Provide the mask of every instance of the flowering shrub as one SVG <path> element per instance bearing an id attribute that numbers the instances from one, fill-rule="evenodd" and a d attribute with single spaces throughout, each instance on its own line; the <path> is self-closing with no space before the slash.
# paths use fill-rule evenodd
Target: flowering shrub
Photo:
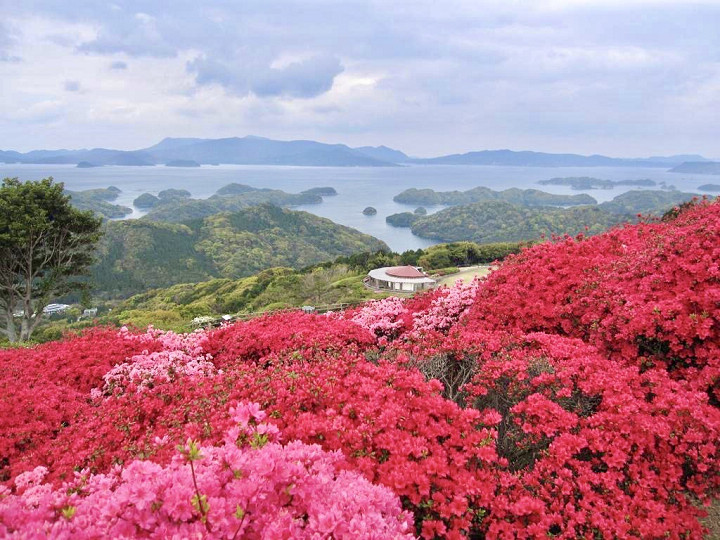
<path id="1" fill-rule="evenodd" d="M 341 454 L 324 452 L 316 445 L 308 445 L 295 441 L 284 446 L 272 441 L 277 433 L 276 427 L 258 422 L 265 416 L 256 404 L 244 403 L 230 410 L 236 425 L 227 431 L 221 447 L 203 447 L 190 439 L 168 465 L 162 466 L 150 461 L 133 461 L 123 469 L 116 467 L 107 474 L 90 475 L 78 474 L 73 482 L 56 490 L 49 484 L 42 484 L 47 469 L 40 467 L 16 477 L 17 495 L 0 492 L 0 535 L 5 537 L 34 530 L 53 537 L 92 538 L 104 537 L 125 538 L 140 536 L 156 538 L 180 537 L 247 538 L 411 538 L 412 515 L 401 511 L 399 500 L 389 489 L 373 485 L 358 474 L 337 468 L 342 460 Z"/>
<path id="2" fill-rule="evenodd" d="M 70 425 L 74 425 L 82 411 L 90 407 L 89 393 L 92 388 L 103 385 L 103 377 L 113 366 L 142 351 L 158 351 L 161 344 L 149 342 L 142 343 L 118 338 L 117 330 L 97 328 L 86 332 L 80 336 L 28 349 L 0 350 L 0 364 L 2 372 L 0 376 L 0 481 L 6 481 L 15 475 L 12 471 L 18 458 L 27 459 L 38 447 L 53 439 Z"/>
<path id="3" fill-rule="evenodd" d="M 214 375 L 216 371 L 211 355 L 203 353 L 203 347 L 207 342 L 207 336 L 202 332 L 180 335 L 170 332 L 159 331 L 151 328 L 144 334 L 130 334 L 124 326 L 120 333 L 124 339 L 144 344 L 157 342 L 163 349 L 154 353 L 145 350 L 140 354 L 132 356 L 128 361 L 116 365 L 102 377 L 105 382 L 103 392 L 107 394 L 122 393 L 132 388 L 139 392 L 151 388 L 160 381 L 172 381 L 178 376 L 196 377 Z M 92 394 L 98 398 L 102 393 L 98 391 Z"/>
<path id="4" fill-rule="evenodd" d="M 461 317 L 465 315 L 474 302 L 480 281 L 476 279 L 467 284 L 463 284 L 462 280 L 458 280 L 454 287 L 440 289 L 427 308 L 423 310 L 416 310 L 413 314 L 413 332 L 420 335 L 426 332 L 435 331 L 446 333 L 457 324 Z"/>
<path id="5" fill-rule="evenodd" d="M 318 536 L 458 538 L 702 538 L 700 505 L 719 494 L 720 401 L 716 392 L 720 373 L 720 203 L 690 207 L 667 221 L 622 228 L 589 239 L 569 238 L 535 246 L 514 257 L 482 282 L 424 293 L 408 299 L 387 299 L 333 316 L 285 313 L 185 335 L 148 330 L 144 333 L 101 329 L 61 342 L 0 353 L 0 536 L 146 536 L 288 537 Z"/>
<path id="6" fill-rule="evenodd" d="M 487 360 L 480 363 L 478 373 L 465 389 L 484 419 L 495 418 L 498 425 L 497 451 L 510 465 L 500 482 L 505 486 L 491 504 L 487 533 L 491 538 L 513 535 L 545 536 L 549 533 L 564 538 L 580 538 L 601 530 L 605 537 L 653 538 L 661 531 L 671 537 L 702 536 L 696 518 L 700 512 L 692 503 L 692 496 L 705 501 L 720 485 L 717 468 L 720 451 L 720 411 L 708 404 L 707 396 L 689 390 L 669 378 L 665 370 L 653 369 L 641 373 L 637 366 L 624 366 L 606 359 L 581 341 L 544 334 L 533 334 L 514 339 L 500 347 L 478 346 Z"/>
<path id="7" fill-rule="evenodd" d="M 501 268 L 491 274 L 481 289 L 469 316 L 473 324 L 492 327 L 515 328 L 525 331 L 542 331 L 578 337 L 594 345 L 614 359 L 643 366 L 663 366 L 676 378 L 684 379 L 696 389 L 704 390 L 714 386 L 716 401 L 720 374 L 720 243 L 720 202 L 701 204 L 680 214 L 675 220 L 624 227 L 591 238 L 567 239 L 560 242 L 537 245 L 507 260 Z"/>

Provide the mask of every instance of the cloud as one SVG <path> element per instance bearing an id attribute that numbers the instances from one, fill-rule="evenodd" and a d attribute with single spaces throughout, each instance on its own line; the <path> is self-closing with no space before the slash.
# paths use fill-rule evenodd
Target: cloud
<path id="1" fill-rule="evenodd" d="M 23 57 L 23 62 L 2 62 L 4 107 L 13 111 L 54 99 L 67 80 L 92 85 L 92 92 L 80 92 L 58 105 L 65 133 L 104 135 L 104 145 L 146 137 L 145 144 L 167 135 L 224 136 L 251 133 L 280 138 L 312 138 L 355 144 L 391 144 L 418 156 L 500 147 L 629 155 L 687 151 L 715 153 L 720 117 L 720 3 L 708 0 L 689 3 L 665 0 L 543 0 L 523 2 L 461 0 L 388 2 L 377 0 L 284 0 L 279 7 L 264 0 L 238 2 L 177 0 L 169 10 L 167 0 L 66 3 L 55 0 L 29 0 L 13 6 L 12 14 L 0 23 L 0 60 Z M 37 133 L 13 131 L 14 140 L 36 140 Z M 137 110 L 131 118 L 111 111 Z"/>
<path id="2" fill-rule="evenodd" d="M 290 63 L 284 67 L 280 68 L 236 62 L 231 65 L 204 57 L 195 59 L 187 64 L 188 71 L 195 74 L 198 85 L 219 84 L 237 95 L 244 96 L 250 93 L 262 97 L 274 97 L 311 98 L 323 94 L 331 89 L 336 76 L 345 70 L 339 60 L 332 56 L 314 56 L 304 60 Z"/>
<path id="3" fill-rule="evenodd" d="M 75 80 L 66 80 L 64 83 L 64 87 L 65 91 L 70 92 L 79 92 L 81 87 L 79 82 Z"/>
<path id="4" fill-rule="evenodd" d="M 144 13 L 136 13 L 133 17 L 117 19 L 115 25 L 103 27 L 95 39 L 83 43 L 78 47 L 79 51 L 88 53 L 111 54 L 122 52 L 131 56 L 174 57 L 177 53 L 177 47 L 173 46 L 166 38 L 155 17 Z"/>

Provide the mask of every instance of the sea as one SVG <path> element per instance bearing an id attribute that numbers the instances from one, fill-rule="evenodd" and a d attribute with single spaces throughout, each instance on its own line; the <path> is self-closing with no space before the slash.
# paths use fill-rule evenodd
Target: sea
<path id="1" fill-rule="evenodd" d="M 66 189 L 75 191 L 114 186 L 122 191 L 114 203 L 133 208 L 132 201 L 143 193 L 156 194 L 164 189 L 173 188 L 188 190 L 194 198 L 207 198 L 227 184 L 240 183 L 259 188 L 270 188 L 295 193 L 314 187 L 333 187 L 338 195 L 324 197 L 323 203 L 293 207 L 331 220 L 381 239 L 395 252 L 428 247 L 436 242 L 416 236 L 407 228 L 397 228 L 387 224 L 385 218 L 391 214 L 414 210 L 417 206 L 394 203 L 393 197 L 407 188 L 431 188 L 437 191 L 466 190 L 480 186 L 501 190 L 513 187 L 524 189 L 532 188 L 556 194 L 588 193 L 599 202 L 607 201 L 624 192 L 639 188 L 631 186 L 618 186 L 609 190 L 576 191 L 567 186 L 539 185 L 538 181 L 558 177 L 591 177 L 610 180 L 651 179 L 687 192 L 700 193 L 697 186 L 716 182 L 717 176 L 670 173 L 667 169 L 610 167 L 557 168 L 539 167 L 413 165 L 397 167 L 295 167 L 291 166 L 207 165 L 198 168 L 109 166 L 83 169 L 68 165 L 0 164 L 0 177 L 17 177 L 24 181 L 41 179 L 51 176 L 58 182 L 64 182 Z M 367 216 L 362 213 L 367 206 L 377 208 L 377 215 Z M 141 218 L 145 212 L 135 209 L 126 219 Z M 443 206 L 426 206 L 429 214 L 441 210 Z"/>

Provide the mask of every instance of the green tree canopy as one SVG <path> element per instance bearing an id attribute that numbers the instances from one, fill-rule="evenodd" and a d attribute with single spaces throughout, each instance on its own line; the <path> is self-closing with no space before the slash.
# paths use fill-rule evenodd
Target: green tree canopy
<path id="1" fill-rule="evenodd" d="M 88 211 L 80 211 L 70 205 L 70 197 L 63 193 L 63 183 L 54 183 L 51 177 L 39 181 L 22 182 L 15 178 L 5 178 L 0 189 L 0 317 L 4 319 L 4 328 L 0 326 L 0 332 L 12 342 L 28 340 L 41 319 L 44 309 L 53 298 L 86 286 L 78 277 L 84 275 L 92 262 L 96 244 L 100 237 L 101 220 Z"/>

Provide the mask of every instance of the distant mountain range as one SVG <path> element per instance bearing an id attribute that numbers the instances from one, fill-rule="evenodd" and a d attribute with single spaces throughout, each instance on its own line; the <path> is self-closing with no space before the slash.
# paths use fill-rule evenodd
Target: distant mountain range
<path id="1" fill-rule="evenodd" d="M 429 158 L 413 158 L 400 151 L 385 146 L 352 148 L 343 144 L 327 144 L 309 140 L 281 141 L 252 136 L 219 139 L 167 138 L 152 147 L 131 151 L 96 148 L 75 150 L 35 150 L 25 153 L 0 150 L 0 163 L 77 164 L 81 167 L 109 165 L 140 166 L 165 165 L 173 166 L 178 163 L 219 164 L 250 164 L 255 165 L 391 167 L 407 164 L 576 167 L 616 166 L 672 168 L 687 162 L 701 163 L 711 161 L 699 155 L 658 156 L 632 159 L 607 157 L 601 155 L 555 154 L 529 151 L 487 150 Z"/>

